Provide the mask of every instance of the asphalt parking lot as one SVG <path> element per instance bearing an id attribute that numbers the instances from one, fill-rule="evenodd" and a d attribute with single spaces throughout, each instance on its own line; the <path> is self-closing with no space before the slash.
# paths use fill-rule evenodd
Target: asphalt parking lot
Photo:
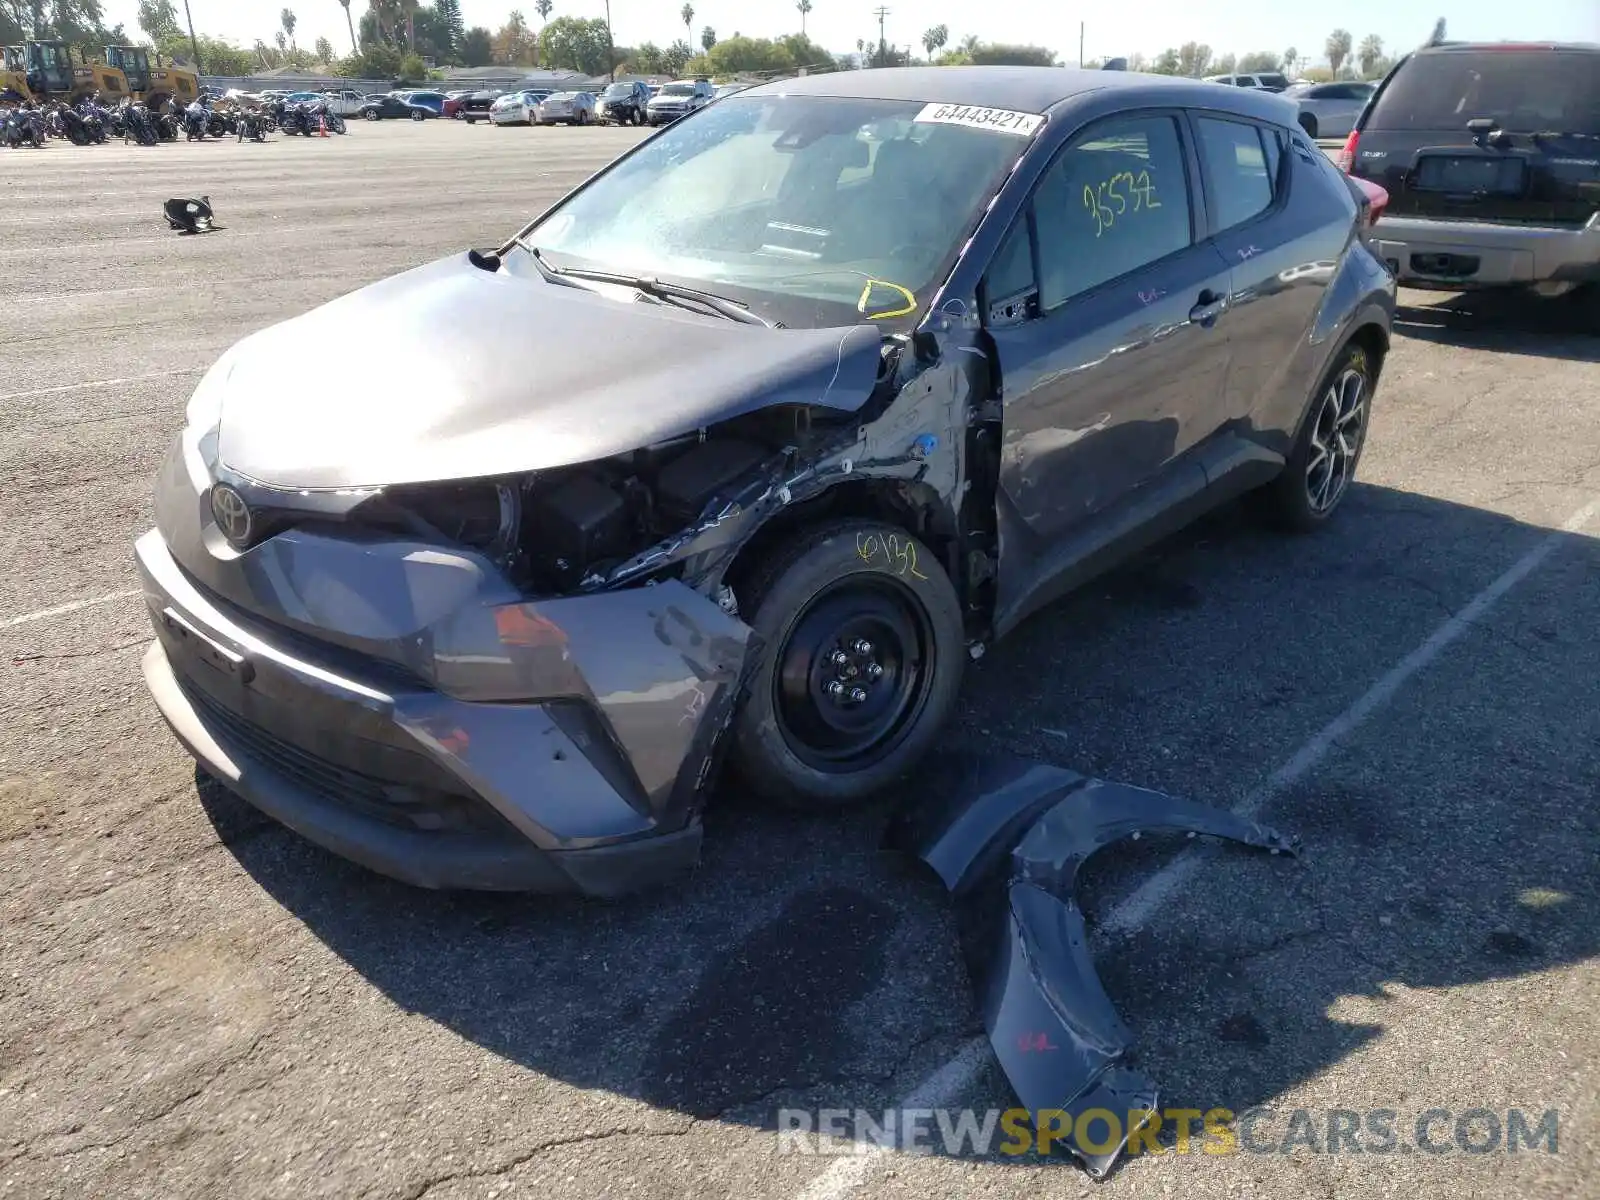
<path id="1" fill-rule="evenodd" d="M 1236 849 L 1180 857 L 1156 838 L 1104 855 L 1086 889 L 1103 979 L 1171 1107 L 1275 1110 L 1254 1144 L 1284 1143 L 1296 1108 L 1325 1132 L 1331 1110 L 1396 1110 L 1399 1143 L 1390 1154 L 1302 1145 L 1270 1153 L 1136 1155 L 1098 1186 L 1070 1163 L 1027 1156 L 886 1153 L 837 1158 L 775 1153 L 778 1109 L 1007 1108 L 1014 1102 L 986 1050 L 942 889 L 878 847 L 888 805 L 833 819 L 773 815 L 726 793 L 713 800 L 704 866 L 682 887 L 611 904 L 421 893 L 386 882 L 318 851 L 196 776 L 143 693 L 137 659 L 150 634 L 131 568 L 131 541 L 150 524 L 149 480 L 201 369 L 239 336 L 396 271 L 506 234 L 640 134 L 612 129 L 501 129 L 435 123 L 355 126 L 347 138 L 0 153 L 0 264 L 11 304 L 0 362 L 0 1052 L 0 1195 L 156 1197 L 718 1197 L 832 1200 L 836 1197 L 1582 1195 L 1599 1175 L 1600 836 L 1600 341 L 1563 302 L 1467 304 L 1407 292 L 1357 487 L 1332 530 L 1286 541 L 1230 509 L 1034 619 L 970 670 L 953 747 L 1008 752 L 1256 813 L 1305 839 L 1298 861 Z M 1558 1147 L 1472 1153 L 1453 1143 L 1459 1114 L 1558 1113 Z M 161 200 L 207 193 L 224 230 L 181 240 L 164 228 Z M 1416 1116 L 1436 1107 L 1442 1154 L 1411 1146 Z"/>

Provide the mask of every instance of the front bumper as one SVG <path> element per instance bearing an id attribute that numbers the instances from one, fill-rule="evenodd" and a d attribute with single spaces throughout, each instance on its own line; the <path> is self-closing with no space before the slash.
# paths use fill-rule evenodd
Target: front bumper
<path id="1" fill-rule="evenodd" d="M 1375 254 L 1387 261 L 1400 282 L 1409 286 L 1452 290 L 1554 282 L 1600 282 L 1600 214 L 1580 228 L 1511 225 L 1488 222 L 1452 221 L 1385 214 L 1375 228 L 1372 241 Z"/>
<path id="2" fill-rule="evenodd" d="M 688 109 L 678 108 L 649 108 L 647 112 L 647 118 L 650 124 L 657 125 L 669 123 L 686 115 Z"/>
<path id="3" fill-rule="evenodd" d="M 745 663 L 747 628 L 680 583 L 525 605 L 468 600 L 420 631 L 393 628 L 376 655 L 321 641 L 291 627 L 334 592 L 370 633 L 378 604 L 359 595 L 363 585 L 384 589 L 388 612 L 424 616 L 439 580 L 391 602 L 404 574 L 381 580 L 372 553 L 415 567 L 416 547 L 356 546 L 290 531 L 241 556 L 239 562 L 277 544 L 274 561 L 261 562 L 286 626 L 264 622 L 209 589 L 177 563 L 160 531 L 149 531 L 135 548 L 144 593 L 157 633 L 142 669 L 157 708 L 201 767 L 261 811 L 333 852 L 397 880 L 428 888 L 624 894 L 674 877 L 698 861 L 699 804 Z M 419 670 L 382 646 L 426 643 L 436 666 Z"/>

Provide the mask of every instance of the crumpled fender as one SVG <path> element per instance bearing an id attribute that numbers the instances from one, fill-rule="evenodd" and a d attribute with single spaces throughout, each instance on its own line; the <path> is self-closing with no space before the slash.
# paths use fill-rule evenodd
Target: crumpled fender
<path id="1" fill-rule="evenodd" d="M 1044 763 L 1006 756 L 986 756 L 946 765 L 940 774 L 949 782 L 944 798 L 906 813 L 891 830 L 890 841 L 932 867 L 958 902 L 974 902 L 986 884 L 1000 883 L 1005 901 L 967 954 L 991 1047 L 1034 1123 L 1041 1151 L 1058 1141 L 1077 1157 L 1092 1177 L 1103 1179 L 1144 1117 L 1158 1108 L 1154 1082 L 1126 1064 L 1135 1040 L 1108 998 L 1096 972 L 1075 890 L 1080 868 L 1093 853 L 1110 843 L 1146 832 L 1174 831 L 1225 838 L 1272 852 L 1294 854 L 1298 844 L 1281 832 L 1218 808 L 1143 789 L 1092 778 Z M 1079 1118 L 1098 1109 L 1116 1118 L 1080 1126 Z"/>

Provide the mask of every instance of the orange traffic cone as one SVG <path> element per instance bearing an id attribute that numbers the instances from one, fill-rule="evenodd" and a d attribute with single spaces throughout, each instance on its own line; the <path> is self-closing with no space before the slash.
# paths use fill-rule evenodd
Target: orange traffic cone
<path id="1" fill-rule="evenodd" d="M 326 114 L 319 115 L 319 136 L 324 138 L 328 137 Z"/>

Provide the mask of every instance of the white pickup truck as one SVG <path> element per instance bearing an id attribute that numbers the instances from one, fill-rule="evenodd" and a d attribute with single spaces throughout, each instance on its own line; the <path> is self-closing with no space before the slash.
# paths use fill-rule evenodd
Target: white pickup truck
<path id="1" fill-rule="evenodd" d="M 345 118 L 359 117 L 361 108 L 366 101 L 365 96 L 351 89 L 328 90 L 319 94 L 328 101 L 330 110 Z"/>

